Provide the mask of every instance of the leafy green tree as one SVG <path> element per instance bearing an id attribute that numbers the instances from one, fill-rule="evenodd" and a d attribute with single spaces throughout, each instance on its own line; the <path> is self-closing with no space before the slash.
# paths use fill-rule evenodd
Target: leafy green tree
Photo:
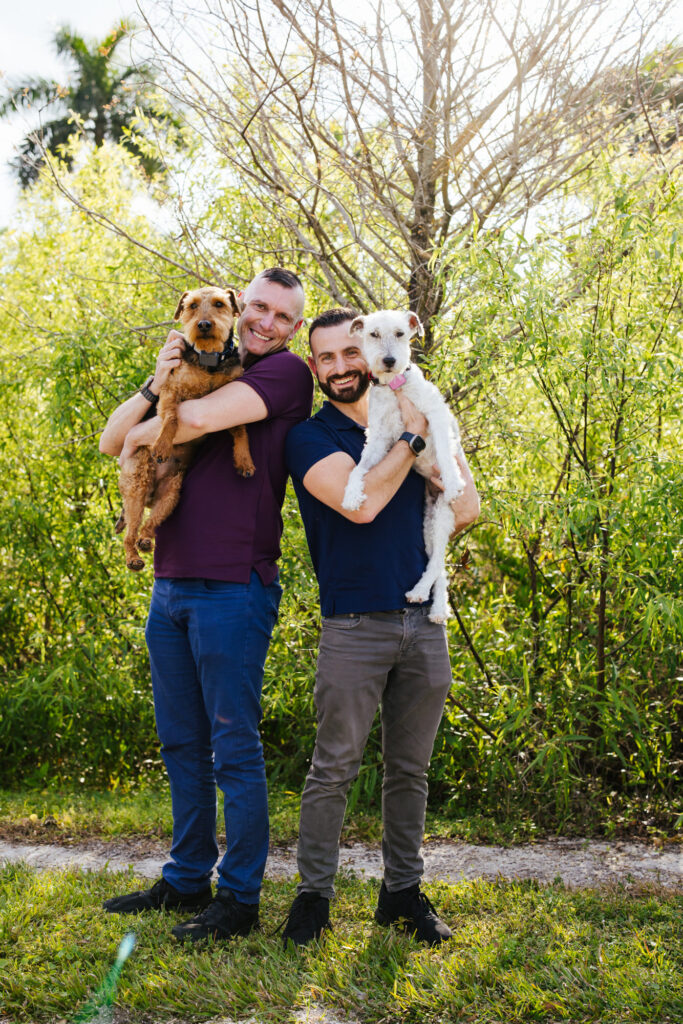
<path id="1" fill-rule="evenodd" d="M 69 154 L 76 169 L 70 174 L 59 164 L 58 175 L 121 229 L 115 236 L 65 200 L 47 168 L 22 198 L 17 223 L 0 236 L 0 332 L 0 465 L 8 485 L 0 496 L 0 668 L 3 680 L 0 696 L 0 779 L 41 783 L 70 779 L 107 787 L 128 782 L 159 769 L 148 669 L 143 632 L 152 579 L 151 570 L 138 578 L 125 569 L 120 541 L 112 529 L 120 507 L 117 461 L 98 454 L 98 435 L 112 410 L 142 384 L 172 323 L 178 295 L 192 283 L 176 266 L 184 258 L 182 244 L 156 230 L 136 208 L 150 209 L 149 191 L 136 159 L 123 148 L 107 144 L 94 150 L 73 140 Z M 290 542 L 281 573 L 290 581 L 282 615 L 297 626 L 280 637 L 264 701 L 266 743 L 289 773 L 304 764 L 306 744 L 301 742 L 301 707 L 310 719 L 310 680 L 317 632 L 317 600 L 312 570 L 304 574 L 307 552 L 295 500 L 290 494 L 285 511 Z M 248 228 L 237 194 L 226 196 L 219 228 L 237 237 Z M 237 249 L 226 284 L 242 286 L 255 269 Z"/>
<path id="2" fill-rule="evenodd" d="M 487 520 L 475 532 L 474 587 L 465 580 L 455 601 L 470 663 L 464 662 L 462 701 L 478 713 L 478 726 L 455 709 L 442 735 L 446 750 L 451 744 L 453 769 L 470 761 L 491 804 L 500 810 L 522 790 L 542 817 L 590 819 L 596 801 L 618 803 L 634 797 L 657 805 L 672 825 L 681 808 L 669 803 L 676 791 L 682 735 L 679 653 L 683 627 L 681 533 L 683 483 L 679 447 L 683 355 L 680 327 L 683 263 L 679 232 L 683 210 L 680 165 L 657 171 L 658 159 L 642 152 L 634 156 L 611 151 L 596 163 L 580 189 L 581 216 L 577 218 L 577 196 L 554 210 L 552 233 L 530 240 L 509 235 L 471 239 L 450 255 L 452 274 L 468 283 L 443 363 L 443 386 L 462 387 Z"/>
<path id="3" fill-rule="evenodd" d="M 30 226 L 9 229 L 3 234 L 0 265 L 3 299 L 0 320 L 7 334 L 0 356 L 0 462 L 12 484 L 3 491 L 0 547 L 4 569 L 0 590 L 0 662 L 5 683 L 0 701 L 0 741 L 21 774 L 42 782 L 68 776 L 113 785 L 133 763 L 154 756 L 153 719 L 146 686 L 144 649 L 140 629 L 145 599 L 120 569 L 110 521 L 117 504 L 114 467 L 98 456 L 96 438 L 109 411 L 143 376 L 152 357 L 139 343 L 149 323 L 168 321 L 172 292 L 139 248 L 109 237 L 63 200 L 46 172 L 24 196 L 20 217 L 27 216 Z M 135 196 L 144 188 L 135 159 L 123 149 L 105 146 L 92 152 L 79 171 L 79 183 L 86 195 L 105 193 L 108 212 L 162 250 L 165 242 L 129 210 Z M 151 320 L 138 319 L 143 308 Z"/>
<path id="4" fill-rule="evenodd" d="M 680 331 L 683 193 L 679 148 L 653 155 L 646 143 L 608 151 L 548 210 L 535 235 L 474 229 L 455 235 L 438 255 L 449 309 L 438 321 L 442 341 L 427 358 L 428 373 L 456 404 L 483 499 L 483 518 L 452 550 L 454 620 L 449 624 L 454 686 L 432 761 L 431 798 L 457 813 L 526 814 L 543 828 L 675 827 L 680 796 L 681 688 L 683 482 L 679 449 L 683 351 Z M 170 323 L 178 292 L 197 279 L 239 285 L 276 257 L 299 269 L 307 279 L 309 316 L 330 301 L 310 284 L 318 279 L 314 261 L 288 244 L 267 210 L 219 165 L 196 165 L 180 231 L 155 228 L 148 186 L 133 155 L 110 143 L 97 149 L 72 142 L 75 171 L 46 172 L 24 196 L 18 224 L 0 237 L 0 456 L 4 484 L 0 499 L 0 663 L 0 777 L 3 781 L 84 779 L 102 785 L 128 784 L 158 764 L 142 626 L 152 578 L 127 573 L 113 526 L 119 510 L 117 465 L 97 453 L 97 435 L 114 406 L 141 385 Z M 263 735 L 270 775 L 295 790 L 301 785 L 314 734 L 312 691 L 319 617 L 315 583 L 294 498 L 287 495 L 281 572 L 285 593 L 265 675 Z M 374 733 L 349 803 L 361 810 L 379 799 L 380 738 Z M 348 258 L 362 262 L 340 222 L 329 219 Z M 63 203 L 64 189 L 78 202 Z"/>
<path id="5" fill-rule="evenodd" d="M 40 111 L 41 123 L 26 136 L 20 146 L 19 155 L 12 163 L 21 185 L 25 187 L 36 180 L 46 151 L 52 154 L 67 153 L 66 144 L 75 131 L 81 133 L 99 147 L 107 140 L 121 143 L 139 158 L 146 172 L 150 175 L 161 167 L 158 159 L 142 149 L 131 129 L 139 114 L 154 116 L 159 110 L 149 98 L 152 74 L 146 65 L 121 65 L 116 59 L 118 49 L 123 41 L 129 38 L 133 27 L 131 23 L 122 20 L 101 42 L 87 41 L 66 26 L 59 29 L 54 38 L 55 51 L 72 67 L 66 84 L 42 78 L 32 78 L 13 85 L 0 105 L 0 117 L 20 108 Z M 72 164 L 67 156 L 67 167 Z"/>

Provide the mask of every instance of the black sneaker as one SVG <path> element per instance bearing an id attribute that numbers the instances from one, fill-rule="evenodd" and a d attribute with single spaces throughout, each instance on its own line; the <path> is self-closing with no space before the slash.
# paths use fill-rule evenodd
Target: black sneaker
<path id="1" fill-rule="evenodd" d="M 148 890 L 138 891 L 106 900 L 103 904 L 104 910 L 110 913 L 126 914 L 135 913 L 151 910 L 175 910 L 198 911 L 205 907 L 212 899 L 212 890 L 210 885 L 204 889 L 197 892 L 185 893 L 180 892 L 162 877 Z"/>
<path id="2" fill-rule="evenodd" d="M 174 927 L 172 933 L 176 939 L 196 942 L 211 938 L 225 940 L 238 936 L 245 936 L 259 925 L 259 904 L 247 904 L 239 902 L 231 891 L 220 887 L 211 902 L 195 917 Z"/>
<path id="3" fill-rule="evenodd" d="M 420 891 L 419 884 L 390 894 L 382 881 L 375 918 L 380 925 L 387 926 L 393 923 L 399 923 L 407 933 L 431 946 L 436 945 L 452 937 L 452 932 L 438 916 L 434 907 L 424 893 Z"/>
<path id="4" fill-rule="evenodd" d="M 290 941 L 296 946 L 301 947 L 320 939 L 324 930 L 332 930 L 329 918 L 329 899 L 312 892 L 301 892 L 294 900 L 285 923 L 282 940 L 285 949 Z"/>

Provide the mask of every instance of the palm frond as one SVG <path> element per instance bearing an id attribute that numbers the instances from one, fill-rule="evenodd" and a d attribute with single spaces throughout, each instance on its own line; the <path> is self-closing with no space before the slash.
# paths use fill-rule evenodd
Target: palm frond
<path id="1" fill-rule="evenodd" d="M 80 65 L 82 60 L 88 55 L 88 47 L 84 39 L 80 36 L 68 25 L 63 25 L 57 31 L 54 38 L 54 44 L 58 55 L 63 56 L 70 56 Z"/>
<path id="2" fill-rule="evenodd" d="M 154 111 L 149 94 L 149 85 L 155 79 L 152 70 L 146 65 L 122 67 L 112 59 L 115 49 L 136 27 L 133 22 L 123 19 L 100 41 L 86 40 L 66 24 L 60 26 L 53 39 L 57 53 L 73 64 L 67 86 L 39 78 L 31 78 L 12 86 L 0 103 L 0 118 L 21 106 L 48 108 L 53 117 L 28 134 L 20 145 L 18 156 L 11 162 L 23 187 L 30 184 L 38 177 L 46 153 L 53 153 L 69 160 L 65 147 L 68 140 L 75 132 L 81 132 L 99 147 L 108 139 L 123 145 L 138 157 L 148 174 L 156 173 L 160 165 L 141 150 L 129 130 L 139 112 L 174 124 L 166 114 Z"/>
<path id="3" fill-rule="evenodd" d="M 38 77 L 27 79 L 10 87 L 5 97 L 0 102 L 0 118 L 5 116 L 20 108 L 30 109 L 38 105 L 50 104 L 60 97 L 64 90 L 56 81 Z"/>

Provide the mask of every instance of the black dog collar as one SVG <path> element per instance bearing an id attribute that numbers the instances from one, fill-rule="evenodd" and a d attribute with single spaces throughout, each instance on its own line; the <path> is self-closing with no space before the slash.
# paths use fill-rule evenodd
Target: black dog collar
<path id="1" fill-rule="evenodd" d="M 198 349 L 185 338 L 186 344 L 196 357 L 197 364 L 209 372 L 218 370 L 224 362 L 232 357 L 236 351 L 233 340 L 234 334 L 232 326 L 228 338 L 221 352 L 208 352 Z M 192 358 L 187 361 L 195 362 L 195 358 Z"/>

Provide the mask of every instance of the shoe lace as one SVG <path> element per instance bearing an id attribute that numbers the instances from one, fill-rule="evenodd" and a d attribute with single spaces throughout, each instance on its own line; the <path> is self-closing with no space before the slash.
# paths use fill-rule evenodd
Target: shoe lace
<path id="1" fill-rule="evenodd" d="M 415 900 L 420 912 L 421 916 L 427 917 L 431 915 L 438 917 L 436 909 L 424 892 L 421 891 L 416 894 Z"/>
<path id="2" fill-rule="evenodd" d="M 423 891 L 419 890 L 412 894 L 409 901 L 404 906 L 403 911 L 396 920 L 416 923 L 420 920 L 428 920 L 430 917 L 438 920 L 438 915 L 436 909 Z"/>

